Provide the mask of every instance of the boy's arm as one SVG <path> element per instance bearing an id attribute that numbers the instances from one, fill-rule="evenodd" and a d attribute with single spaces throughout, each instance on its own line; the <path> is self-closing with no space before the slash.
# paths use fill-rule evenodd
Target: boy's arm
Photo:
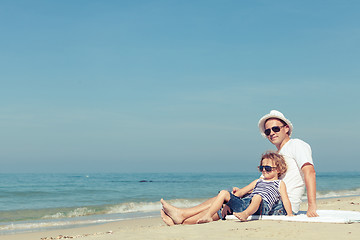
<path id="1" fill-rule="evenodd" d="M 293 216 L 292 210 L 291 203 L 288 196 L 286 186 L 284 182 L 282 180 L 280 183 L 280 191 L 281 199 L 283 203 L 285 209 L 287 213 L 287 216 Z"/>
<path id="2" fill-rule="evenodd" d="M 240 189 L 236 187 L 234 189 L 233 187 L 233 192 L 232 192 L 235 196 L 239 197 L 243 197 L 246 194 L 250 192 L 254 189 L 256 184 L 258 180 L 257 178 L 256 180 L 255 180 L 248 185 Z"/>

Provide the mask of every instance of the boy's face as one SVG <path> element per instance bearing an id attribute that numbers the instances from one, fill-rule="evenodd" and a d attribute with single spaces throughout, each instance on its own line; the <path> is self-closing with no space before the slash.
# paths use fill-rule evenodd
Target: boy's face
<path id="1" fill-rule="evenodd" d="M 265 180 L 274 180 L 278 179 L 278 173 L 279 173 L 278 169 L 275 168 L 275 165 L 271 159 L 266 159 L 266 158 L 262 160 L 262 166 L 269 166 L 274 167 L 271 169 L 273 170 L 269 172 L 265 170 L 265 168 L 263 169 L 262 174 Z"/>
<path id="2" fill-rule="evenodd" d="M 284 142 L 284 140 L 289 138 L 288 134 L 289 128 L 288 126 L 284 126 L 284 125 L 280 120 L 276 119 L 269 119 L 265 124 L 265 129 L 270 129 L 270 133 L 267 137 L 269 141 L 273 144 L 278 147 L 279 146 Z M 280 127 L 280 131 L 279 132 L 275 132 L 271 129 L 274 127 Z"/>

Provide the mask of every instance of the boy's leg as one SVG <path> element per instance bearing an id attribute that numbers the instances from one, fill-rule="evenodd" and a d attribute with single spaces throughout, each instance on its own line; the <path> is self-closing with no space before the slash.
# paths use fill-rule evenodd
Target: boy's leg
<path id="1" fill-rule="evenodd" d="M 262 197 L 259 195 L 254 195 L 251 200 L 251 202 L 249 206 L 242 212 L 238 213 L 234 213 L 235 216 L 241 221 L 247 221 L 247 219 L 248 217 L 256 212 L 260 206 L 262 201 Z"/>
<path id="2" fill-rule="evenodd" d="M 164 212 L 170 217 L 172 218 L 175 224 L 182 224 L 185 220 L 194 216 L 200 213 L 207 211 L 212 204 L 216 198 L 217 197 L 212 197 L 214 198 L 209 199 L 202 203 L 196 206 L 189 208 L 182 209 L 173 206 L 162 199 L 161 200 Z"/>
<path id="3" fill-rule="evenodd" d="M 197 222 L 198 223 L 205 223 L 213 221 L 213 215 L 216 214 L 217 216 L 217 211 L 220 210 L 224 203 L 224 202 L 228 202 L 230 199 L 230 194 L 228 191 L 224 190 L 222 190 L 218 195 L 211 205 L 209 209 Z"/>

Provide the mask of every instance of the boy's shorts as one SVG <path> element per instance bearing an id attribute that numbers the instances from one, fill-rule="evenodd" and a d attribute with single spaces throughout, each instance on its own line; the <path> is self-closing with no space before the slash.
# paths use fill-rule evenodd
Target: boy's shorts
<path id="1" fill-rule="evenodd" d="M 250 204 L 251 203 L 251 199 L 252 198 L 248 197 L 241 198 L 234 195 L 229 191 L 230 195 L 230 200 L 225 204 L 230 208 L 230 212 L 229 212 L 225 214 L 222 213 L 223 209 L 222 207 L 218 212 L 218 214 L 219 218 L 225 220 L 226 215 L 232 215 L 234 211 L 235 212 L 241 212 L 245 210 Z"/>
<path id="2" fill-rule="evenodd" d="M 228 212 L 223 214 L 223 208 L 222 208 L 217 212 L 220 219 L 225 220 L 226 215 L 232 215 L 234 211 L 235 212 L 241 212 L 245 210 L 250 205 L 251 201 L 252 198 L 247 196 L 242 198 L 238 197 L 234 195 L 229 191 L 230 195 L 230 200 L 225 204 L 231 209 Z M 264 201 L 262 201 L 262 203 L 259 208 L 253 215 L 286 215 L 286 212 L 284 208 L 281 200 L 279 200 L 273 207 L 271 210 L 268 208 L 268 204 Z"/>

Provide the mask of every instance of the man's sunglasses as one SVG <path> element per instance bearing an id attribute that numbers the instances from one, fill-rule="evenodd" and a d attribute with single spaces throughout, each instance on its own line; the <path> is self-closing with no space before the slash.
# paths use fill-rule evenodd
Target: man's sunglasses
<path id="1" fill-rule="evenodd" d="M 283 126 L 274 126 L 274 127 L 266 129 L 264 132 L 266 136 L 269 136 L 271 132 L 271 130 L 274 132 L 279 132 L 282 127 L 285 127 Z"/>
<path id="2" fill-rule="evenodd" d="M 276 167 L 268 166 L 267 165 L 265 166 L 259 165 L 261 166 L 258 166 L 260 172 L 261 172 L 265 169 L 266 172 L 270 172 L 274 169 L 276 169 Z"/>

